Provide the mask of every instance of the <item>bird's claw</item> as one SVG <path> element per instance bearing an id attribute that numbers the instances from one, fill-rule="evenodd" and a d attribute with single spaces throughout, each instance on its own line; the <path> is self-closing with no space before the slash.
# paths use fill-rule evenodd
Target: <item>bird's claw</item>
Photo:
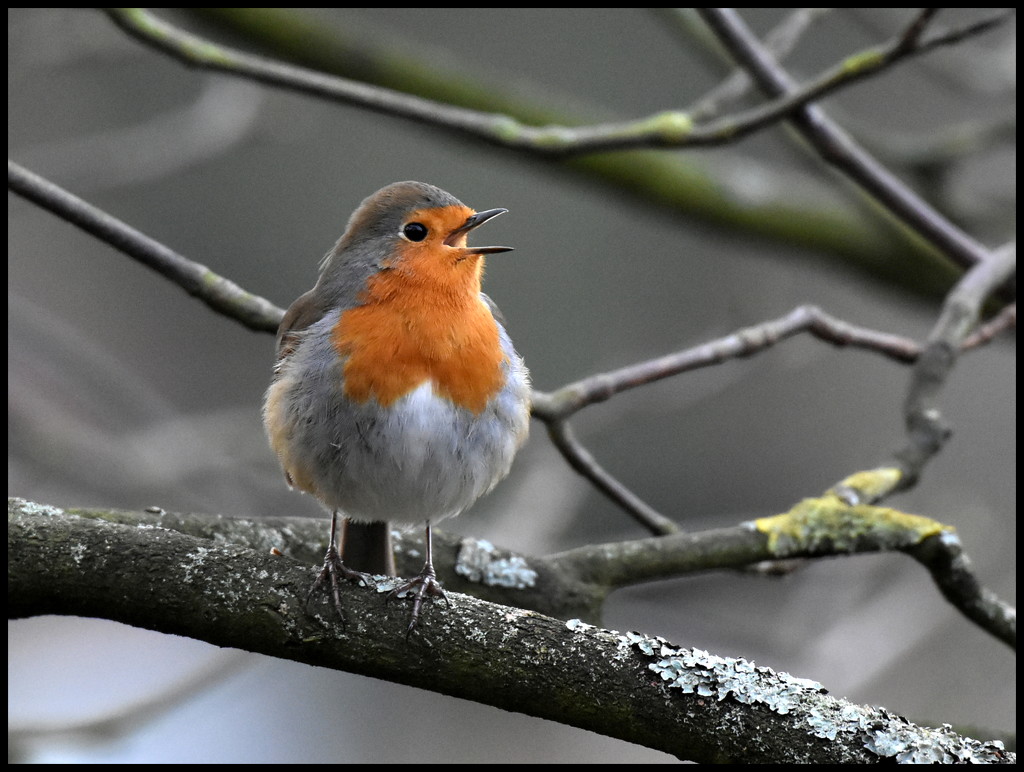
<path id="1" fill-rule="evenodd" d="M 336 548 L 332 545 L 327 551 L 323 566 L 306 597 L 305 605 L 307 609 L 314 593 L 330 580 L 331 597 L 335 609 L 342 622 L 345 623 L 345 616 L 341 602 L 339 587 L 340 587 L 340 580 L 356 583 L 360 583 L 368 587 L 376 587 L 376 582 L 371 575 L 352 569 L 344 564 Z"/>
<path id="2" fill-rule="evenodd" d="M 431 600 L 435 598 L 442 598 L 448 608 L 452 607 L 441 584 L 437 579 L 432 566 L 425 566 L 423 571 L 417 576 L 388 593 L 386 597 L 386 603 L 396 597 L 405 597 L 412 593 L 413 603 L 409 624 L 407 628 L 406 636 L 407 640 L 415 628 L 418 621 L 421 608 L 425 600 Z"/>

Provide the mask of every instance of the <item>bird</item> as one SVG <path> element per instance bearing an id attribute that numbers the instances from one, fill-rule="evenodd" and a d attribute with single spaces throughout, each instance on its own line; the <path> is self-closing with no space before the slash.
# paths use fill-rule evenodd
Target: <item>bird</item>
<path id="1" fill-rule="evenodd" d="M 275 370 L 263 404 L 264 427 L 289 486 L 314 496 L 331 514 L 330 537 L 323 565 L 306 598 L 306 607 L 319 588 L 328 589 L 339 618 L 345 619 L 339 591 L 341 581 L 374 585 L 371 574 L 395 575 L 389 523 L 425 525 L 425 562 L 419 574 L 387 595 L 414 599 L 406 636 L 413 632 L 425 602 L 446 597 L 433 565 L 431 525 L 462 513 L 506 476 L 529 431 L 530 374 L 513 345 L 497 307 L 481 289 L 485 256 L 512 251 L 506 246 L 468 246 L 467 238 L 477 227 L 508 211 L 502 207 L 476 212 L 438 186 L 406 180 L 388 185 L 363 200 L 350 217 L 343 235 L 322 260 L 316 285 L 289 306 L 278 329 Z"/>

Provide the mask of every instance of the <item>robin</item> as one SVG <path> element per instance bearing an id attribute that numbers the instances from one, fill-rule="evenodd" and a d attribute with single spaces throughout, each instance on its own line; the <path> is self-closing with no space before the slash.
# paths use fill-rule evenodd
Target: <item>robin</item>
<path id="1" fill-rule="evenodd" d="M 288 485 L 315 496 L 331 513 L 330 540 L 322 568 L 306 599 L 328 583 L 335 608 L 343 619 L 339 581 L 374 583 L 364 571 L 395 575 L 388 523 L 425 523 L 425 563 L 420 574 L 388 595 L 414 597 L 408 632 L 414 630 L 424 599 L 445 598 L 432 562 L 431 524 L 461 513 L 505 477 L 528 432 L 530 390 L 527 370 L 503 326 L 499 311 L 481 290 L 484 256 L 512 250 L 502 246 L 471 247 L 466 244 L 470 231 L 508 210 L 498 208 L 476 212 L 436 186 L 410 181 L 390 184 L 364 200 L 350 218 L 344 234 L 323 260 L 316 285 L 290 305 L 277 332 L 277 362 L 262 413 L 270 444 L 280 459 Z M 339 516 L 343 517 L 341 549 L 337 541 Z"/>

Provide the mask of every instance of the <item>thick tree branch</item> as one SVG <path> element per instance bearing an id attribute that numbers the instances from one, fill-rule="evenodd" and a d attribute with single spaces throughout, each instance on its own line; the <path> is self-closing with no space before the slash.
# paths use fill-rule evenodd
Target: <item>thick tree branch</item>
<path id="1" fill-rule="evenodd" d="M 435 566 L 446 587 L 484 599 L 563 618 L 578 617 L 598 623 L 605 598 L 616 589 L 650 581 L 681 577 L 692 573 L 743 568 L 769 560 L 830 557 L 879 552 L 904 551 L 919 560 L 929 570 L 944 596 L 970 620 L 1014 648 L 1016 643 L 1015 610 L 984 588 L 972 571 L 954 530 L 932 519 L 871 505 L 871 492 L 887 488 L 900 474 L 898 469 L 881 469 L 855 474 L 824 495 L 799 502 L 789 512 L 730 527 L 605 544 L 590 545 L 549 556 L 525 556 L 498 549 L 487 542 L 435 532 Z M 315 565 L 322 557 L 324 531 L 321 521 L 304 517 L 250 520 L 195 514 L 121 512 L 112 510 L 68 510 L 73 515 L 140 527 L 171 530 L 223 544 L 231 543 L 269 553 L 283 553 Z M 393 533 L 399 574 L 413 574 L 421 567 L 423 546 L 416 535 Z M 11 499 L 9 508 L 22 505 Z"/>
<path id="2" fill-rule="evenodd" d="M 292 660 L 377 677 L 581 727 L 697 761 L 849 763 L 885 759 L 1014 762 L 998 742 L 985 743 L 955 735 L 951 730 L 919 728 L 881 709 L 863 708 L 829 696 L 819 684 L 773 672 L 740 659 L 722 658 L 635 633 L 620 634 L 458 595 L 450 608 L 434 603 L 422 631 L 409 642 L 403 635 L 407 610 L 368 588 L 345 588 L 348 623 L 342 626 L 325 607 L 310 615 L 303 611 L 303 591 L 312 577 L 311 569 L 285 556 L 196 538 L 160 528 L 138 528 L 74 516 L 54 508 L 9 501 L 9 618 L 48 613 L 98 617 Z"/>

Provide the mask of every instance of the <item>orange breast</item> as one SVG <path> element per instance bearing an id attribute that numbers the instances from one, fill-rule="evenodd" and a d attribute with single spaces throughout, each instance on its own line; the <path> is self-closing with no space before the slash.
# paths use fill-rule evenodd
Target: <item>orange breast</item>
<path id="1" fill-rule="evenodd" d="M 475 255 L 454 271 L 450 265 L 434 265 L 424 260 L 397 266 L 372 277 L 363 296 L 364 304 L 342 313 L 332 334 L 336 350 L 347 359 L 344 371 L 346 396 L 361 403 L 373 398 L 386 407 L 429 380 L 437 394 L 479 415 L 504 384 L 502 365 L 506 358 L 501 348 L 497 325 L 491 313 L 478 296 L 483 259 Z"/>

